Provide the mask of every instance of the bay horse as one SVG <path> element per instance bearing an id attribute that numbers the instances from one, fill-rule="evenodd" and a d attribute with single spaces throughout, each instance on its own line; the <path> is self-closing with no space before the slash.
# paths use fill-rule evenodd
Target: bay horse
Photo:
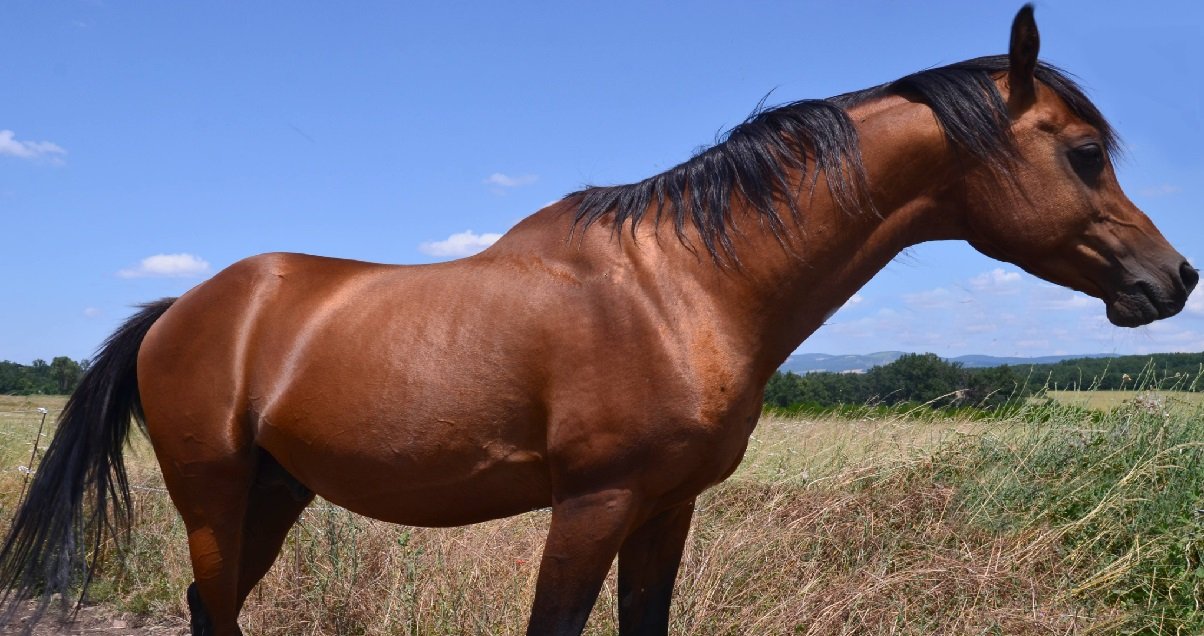
<path id="1" fill-rule="evenodd" d="M 1039 37 L 1031 6 L 1023 7 L 1012 24 L 1009 53 L 925 70 L 876 87 L 823 100 L 805 100 L 756 113 L 711 149 L 637 184 L 583 189 L 529 216 L 481 254 L 445 264 L 394 266 L 295 254 L 266 254 L 238 262 L 180 297 L 147 304 L 107 340 L 70 402 L 0 554 L 0 577 L 9 607 L 86 585 L 102 543 L 129 526 L 130 497 L 121 451 L 133 416 L 150 438 L 170 495 L 185 524 L 194 574 L 187 596 L 194 635 L 235 636 L 240 606 L 273 562 L 290 527 L 315 494 L 357 513 L 400 524 L 434 526 L 467 524 L 552 507 L 527 635 L 580 635 L 613 559 L 618 558 L 619 630 L 623 636 L 667 634 L 672 591 L 697 495 L 735 471 L 760 413 L 764 384 L 781 362 L 838 307 L 904 248 L 923 241 L 957 239 L 1039 277 L 1102 299 L 1111 323 L 1132 328 L 1181 311 L 1199 275 L 1122 192 L 1110 163 L 1118 141 L 1106 120 L 1065 72 L 1038 60 Z"/>

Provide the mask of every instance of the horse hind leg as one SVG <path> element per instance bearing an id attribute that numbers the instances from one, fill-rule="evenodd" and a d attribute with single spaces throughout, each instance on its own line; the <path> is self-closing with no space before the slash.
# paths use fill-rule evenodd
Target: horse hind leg
<path id="1" fill-rule="evenodd" d="M 247 596 L 268 571 L 277 558 L 286 536 L 304 509 L 313 499 L 314 493 L 294 478 L 268 453 L 261 451 L 257 474 L 250 493 L 244 527 L 241 565 L 238 588 L 238 596 L 240 609 Z"/>
<path id="2" fill-rule="evenodd" d="M 189 608 L 190 616 L 190 631 L 193 636 L 207 636 L 213 633 L 213 629 L 212 622 L 201 600 L 199 591 L 195 582 L 189 585 L 186 594 L 186 600 Z"/>
<path id="3" fill-rule="evenodd" d="M 283 470 L 271 456 L 259 449 L 251 448 L 213 461 L 187 463 L 162 462 L 166 484 L 186 526 L 195 581 L 189 586 L 187 594 L 193 636 L 237 636 L 242 634 L 236 622 L 244 600 L 273 563 L 288 531 L 313 495 Z"/>
<path id="4" fill-rule="evenodd" d="M 162 462 L 165 482 L 187 530 L 188 544 L 195 581 L 189 586 L 187 594 L 193 636 L 241 636 L 237 622 L 240 564 L 246 515 L 255 467 L 251 456 L 229 457 L 220 462 L 177 464 Z"/>

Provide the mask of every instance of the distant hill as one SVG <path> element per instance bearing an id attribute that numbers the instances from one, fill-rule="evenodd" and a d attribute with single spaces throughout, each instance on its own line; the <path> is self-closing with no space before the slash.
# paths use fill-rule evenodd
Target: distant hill
<path id="1" fill-rule="evenodd" d="M 789 371 L 799 374 L 816 372 L 863 373 L 874 367 L 888 364 L 903 356 L 906 352 L 896 351 L 886 351 L 862 355 L 846 354 L 841 355 L 823 354 L 797 354 L 790 356 L 779 369 L 783 372 Z M 1072 359 L 1112 357 L 1112 354 L 1089 354 L 1030 357 L 1005 357 L 972 354 L 944 359 L 948 361 L 960 363 L 966 368 L 986 368 L 1007 365 L 1021 365 L 1050 364 Z"/>
<path id="2" fill-rule="evenodd" d="M 1067 360 L 1082 359 L 1092 359 L 1116 357 L 1115 354 L 1095 353 L 1097 354 L 1084 354 L 1053 356 L 1041 356 L 1028 358 L 1022 357 L 1000 357 L 974 354 L 959 356 L 948 360 L 952 362 L 958 362 L 967 368 L 986 368 L 1007 365 L 1036 365 L 1051 364 Z"/>
<path id="3" fill-rule="evenodd" d="M 816 372 L 829 372 L 846 373 L 851 372 L 862 373 L 873 367 L 885 365 L 895 361 L 906 353 L 899 351 L 887 351 L 861 355 L 846 354 L 842 355 L 820 354 L 793 354 L 778 368 L 783 372 L 791 371 L 797 374 L 802 374 Z"/>

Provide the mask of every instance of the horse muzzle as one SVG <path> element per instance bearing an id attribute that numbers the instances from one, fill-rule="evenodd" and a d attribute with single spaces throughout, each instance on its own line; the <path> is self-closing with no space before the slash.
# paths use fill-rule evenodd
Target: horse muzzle
<path id="1" fill-rule="evenodd" d="M 1173 316 L 1183 309 L 1189 296 L 1199 281 L 1199 271 L 1184 260 L 1175 272 L 1164 280 L 1153 282 L 1147 279 L 1137 279 L 1114 293 L 1106 302 L 1108 319 L 1115 325 L 1123 327 L 1138 327 L 1155 321 Z"/>

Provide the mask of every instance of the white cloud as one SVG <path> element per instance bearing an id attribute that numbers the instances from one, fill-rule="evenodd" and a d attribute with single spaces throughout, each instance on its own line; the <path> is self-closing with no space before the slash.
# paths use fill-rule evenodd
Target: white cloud
<path id="1" fill-rule="evenodd" d="M 1186 304 L 1185 311 L 1188 315 L 1200 316 L 1204 317 L 1204 291 L 1198 289 L 1190 296 Z"/>
<path id="2" fill-rule="evenodd" d="M 538 176 L 531 174 L 516 176 L 510 176 L 503 173 L 493 173 L 482 182 L 485 184 L 505 188 L 513 188 L 533 184 L 538 180 Z"/>
<path id="3" fill-rule="evenodd" d="M 861 304 L 852 299 L 835 316 L 805 344 L 805 350 L 837 352 L 888 350 L 933 351 L 942 355 L 973 353 L 1034 356 L 1059 351 L 1077 353 L 1139 353 L 1143 351 L 1204 351 L 1204 287 L 1191 296 L 1181 317 L 1134 330 L 1116 327 L 1108 321 L 1102 300 L 1033 277 L 1010 265 L 990 265 L 950 272 L 936 284 L 910 292 L 891 291 L 883 281 L 868 284 Z"/>
<path id="4" fill-rule="evenodd" d="M 975 291 L 1003 294 L 1010 294 L 1019 292 L 1019 285 L 1022 279 L 1018 272 L 1008 272 L 1001 268 L 996 268 L 992 271 L 983 273 L 970 279 L 969 284 Z"/>
<path id="5" fill-rule="evenodd" d="M 1014 345 L 1018 350 L 1026 353 L 1026 355 L 1036 355 L 1048 350 L 1051 346 L 1051 341 L 1043 338 L 1036 338 L 1032 339 L 1022 339 L 1014 341 Z"/>
<path id="6" fill-rule="evenodd" d="M 475 254 L 490 246 L 500 238 L 502 234 L 494 233 L 475 234 L 471 229 L 463 232 L 450 235 L 446 240 L 422 243 L 419 247 L 420 251 L 431 256 L 442 257 L 460 257 Z"/>
<path id="7" fill-rule="evenodd" d="M 208 262 L 194 255 L 185 253 L 159 254 L 142 259 L 139 265 L 133 268 L 120 270 L 117 275 L 124 278 L 164 277 L 175 278 L 200 277 L 208 273 L 211 267 Z"/>
<path id="8" fill-rule="evenodd" d="M 908 293 L 903 295 L 904 302 L 911 307 L 919 309 L 946 309 L 954 306 L 956 299 L 953 293 L 947 289 L 942 287 L 915 293 Z"/>
<path id="9" fill-rule="evenodd" d="M 1204 348 L 1204 333 L 1188 328 L 1184 329 L 1180 323 L 1173 321 L 1158 321 L 1141 328 L 1150 339 L 1151 351 L 1158 351 L 1157 347 L 1163 347 L 1163 351 L 1169 350 L 1178 351 L 1198 351 Z"/>
<path id="10" fill-rule="evenodd" d="M 1144 188 L 1140 191 L 1141 194 L 1148 197 L 1158 197 L 1176 194 L 1182 191 L 1181 187 L 1177 185 L 1167 183 L 1163 183 L 1156 186 Z"/>
<path id="11" fill-rule="evenodd" d="M 52 142 L 44 141 L 20 141 L 15 138 L 15 133 L 11 130 L 0 130 L 0 155 L 6 155 L 23 159 L 36 160 L 46 160 L 52 163 L 61 164 L 67 152 L 64 148 Z"/>
<path id="12" fill-rule="evenodd" d="M 1033 295 L 1031 303 L 1034 308 L 1042 310 L 1061 311 L 1094 307 L 1098 305 L 1102 306 L 1102 302 L 1085 294 L 1060 287 L 1042 285 Z"/>
<path id="13" fill-rule="evenodd" d="M 88 318 L 92 318 L 99 317 L 103 312 L 99 308 L 93 307 L 86 307 L 82 312 L 84 316 Z"/>

